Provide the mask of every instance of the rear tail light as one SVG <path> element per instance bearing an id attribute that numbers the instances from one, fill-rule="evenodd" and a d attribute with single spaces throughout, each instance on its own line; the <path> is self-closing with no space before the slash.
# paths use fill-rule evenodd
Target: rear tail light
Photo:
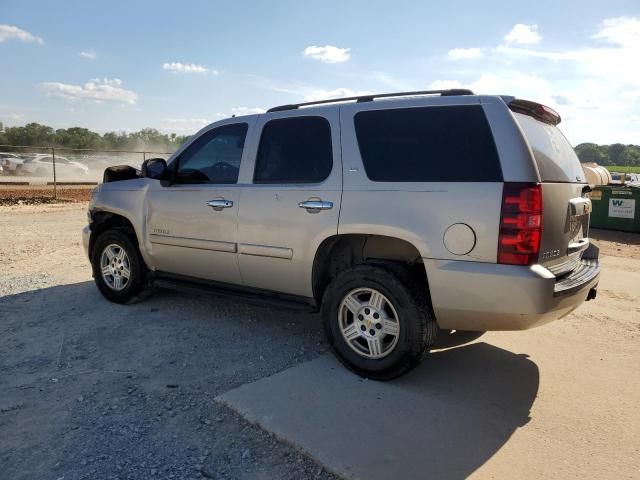
<path id="1" fill-rule="evenodd" d="M 531 265 L 537 261 L 540 248 L 542 229 L 542 188 L 540 184 L 520 183 L 505 183 L 503 191 L 500 227 L 498 243 L 498 263 L 514 265 Z"/>

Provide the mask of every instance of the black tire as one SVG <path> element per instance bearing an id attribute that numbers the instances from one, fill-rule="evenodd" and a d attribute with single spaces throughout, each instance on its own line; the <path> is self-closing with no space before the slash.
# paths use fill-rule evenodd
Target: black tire
<path id="1" fill-rule="evenodd" d="M 91 261 L 93 274 L 96 285 L 105 298 L 112 302 L 120 304 L 132 303 L 146 298 L 150 286 L 148 280 L 147 269 L 142 259 L 137 246 L 125 232 L 117 229 L 111 229 L 100 234 L 94 243 L 91 253 Z M 106 283 L 101 272 L 101 256 L 106 247 L 114 243 L 125 251 L 129 260 L 129 264 L 130 276 L 127 283 L 122 290 L 115 290 Z"/>
<path id="2" fill-rule="evenodd" d="M 339 360 L 348 368 L 363 377 L 378 380 L 388 380 L 402 375 L 419 364 L 425 352 L 429 349 L 436 339 L 438 328 L 428 300 L 428 293 L 425 287 L 419 285 L 404 267 L 391 264 L 362 264 L 341 273 L 330 283 L 325 292 L 322 303 L 322 314 L 325 333 Z M 343 336 L 340 327 L 340 304 L 348 293 L 359 288 L 372 288 L 383 294 L 392 304 L 397 313 L 400 330 L 397 343 L 391 352 L 381 358 L 368 358 L 357 353 L 349 345 Z"/>

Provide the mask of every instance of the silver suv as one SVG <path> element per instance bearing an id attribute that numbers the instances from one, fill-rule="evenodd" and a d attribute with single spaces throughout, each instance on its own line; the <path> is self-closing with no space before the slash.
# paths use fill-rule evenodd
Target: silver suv
<path id="1" fill-rule="evenodd" d="M 147 159 L 140 172 L 130 167 L 115 167 L 105 170 L 104 183 L 96 188 L 89 206 L 89 224 L 84 230 L 84 243 L 98 288 L 111 302 L 126 303 L 141 297 L 152 285 L 195 286 L 221 293 L 282 306 L 321 310 L 326 334 L 340 361 L 359 374 L 378 379 L 393 378 L 414 367 L 441 331 L 516 330 L 530 328 L 567 315 L 584 301 L 595 297 L 599 276 L 598 249 L 589 243 L 590 190 L 575 152 L 557 127 L 561 117 L 548 107 L 512 97 L 475 95 L 465 89 L 377 95 L 277 107 L 263 114 L 225 119 L 200 130 L 168 160 Z"/>

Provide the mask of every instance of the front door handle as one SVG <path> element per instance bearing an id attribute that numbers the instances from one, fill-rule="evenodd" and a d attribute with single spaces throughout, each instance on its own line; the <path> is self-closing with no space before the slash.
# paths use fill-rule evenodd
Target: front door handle
<path id="1" fill-rule="evenodd" d="M 328 210 L 333 208 L 333 202 L 317 200 L 310 200 L 302 202 L 298 204 L 300 208 L 303 208 L 311 211 Z"/>
<path id="2" fill-rule="evenodd" d="M 224 199 L 215 199 L 206 202 L 206 205 L 212 207 L 216 210 L 225 208 L 229 208 L 233 206 L 233 201 Z"/>

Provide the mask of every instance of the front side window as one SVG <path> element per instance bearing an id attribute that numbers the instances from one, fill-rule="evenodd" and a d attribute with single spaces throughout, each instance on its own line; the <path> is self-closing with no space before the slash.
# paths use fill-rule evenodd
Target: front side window
<path id="1" fill-rule="evenodd" d="M 378 182 L 493 182 L 502 181 L 502 175 L 498 154 L 488 122 L 481 105 L 466 106 L 436 106 L 362 111 L 355 115 L 355 126 L 357 139 L 366 174 L 370 180 Z"/>
<path id="2" fill-rule="evenodd" d="M 209 183 L 222 184 L 237 183 L 240 164 L 248 127 L 246 123 L 240 124 L 226 125 L 206 132 L 184 151 L 177 160 L 177 169 L 175 176 L 175 183 Z"/>
<path id="3" fill-rule="evenodd" d="M 324 181 L 330 174 L 332 167 L 332 151 L 331 134 L 329 122 L 321 117 L 295 117 L 270 121 L 264 125 L 257 156 L 254 178 L 254 183 L 318 183 Z"/>

